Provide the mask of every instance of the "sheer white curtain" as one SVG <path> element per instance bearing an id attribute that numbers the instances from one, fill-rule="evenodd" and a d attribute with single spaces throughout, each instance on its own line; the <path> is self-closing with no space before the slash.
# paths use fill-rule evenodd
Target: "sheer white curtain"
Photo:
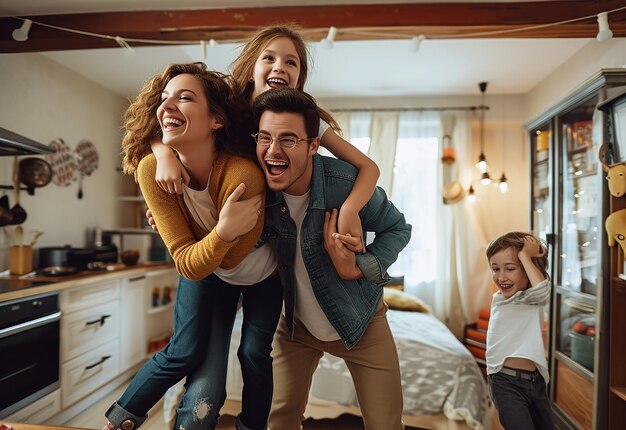
<path id="1" fill-rule="evenodd" d="M 369 148 L 368 155 L 378 166 L 380 170 L 380 176 L 377 184 L 384 189 L 389 196 L 391 194 L 394 172 L 394 168 L 396 152 L 396 146 L 398 131 L 399 112 L 395 111 L 387 112 L 373 112 L 371 119 L 371 131 L 370 129 L 371 142 Z"/>
<path id="2" fill-rule="evenodd" d="M 485 254 L 487 239 L 481 230 L 471 203 L 465 198 L 456 204 L 444 205 L 442 199 L 438 199 L 437 218 L 437 241 L 440 245 L 437 261 L 437 285 L 434 312 L 451 330 L 458 338 L 462 338 L 465 325 L 476 320 L 479 309 L 489 303 L 491 294 L 489 272 L 485 270 L 487 264 Z M 454 121 L 444 116 L 442 122 L 449 130 L 442 128 L 441 135 L 452 135 L 451 145 L 455 148 L 457 156 L 456 165 L 459 180 L 467 189 L 473 177 L 471 158 L 471 123 L 466 112 L 443 115 L 455 115 Z"/>

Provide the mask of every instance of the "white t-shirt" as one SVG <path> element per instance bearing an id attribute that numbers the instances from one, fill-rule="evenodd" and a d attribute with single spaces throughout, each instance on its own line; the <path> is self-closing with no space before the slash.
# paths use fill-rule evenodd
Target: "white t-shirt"
<path id="1" fill-rule="evenodd" d="M 308 192 L 301 196 L 294 196 L 283 193 L 291 217 L 294 221 L 297 227 L 296 250 L 294 269 L 296 281 L 295 318 L 304 325 L 313 336 L 322 341 L 334 341 L 341 338 L 329 321 L 320 306 L 314 294 L 308 273 L 302 257 L 300 241 L 301 226 L 307 210 L 309 201 L 310 193 Z"/>
<path id="2" fill-rule="evenodd" d="M 267 278 L 273 273 L 277 266 L 277 259 L 270 246 L 264 245 L 258 248 L 254 248 L 236 267 L 227 270 L 219 267 L 214 272 L 220 279 L 233 285 L 253 285 Z M 210 196 L 207 182 L 207 187 L 203 190 L 194 190 L 183 184 L 183 195 L 184 201 L 190 213 L 195 221 L 208 233 L 216 226 L 218 217 L 217 209 Z"/>
<path id="3" fill-rule="evenodd" d="M 499 303 L 505 301 L 501 293 L 497 292 L 493 297 L 487 335 L 487 347 L 486 351 L 487 373 L 494 374 L 500 371 L 506 358 L 515 357 L 532 360 L 546 382 L 549 383 L 549 373 L 545 352 L 543 338 L 544 310 L 543 305 L 534 303 L 530 304 L 517 301 L 512 298 L 506 299 L 507 303 Z M 546 279 L 527 291 L 550 288 L 550 280 Z"/>

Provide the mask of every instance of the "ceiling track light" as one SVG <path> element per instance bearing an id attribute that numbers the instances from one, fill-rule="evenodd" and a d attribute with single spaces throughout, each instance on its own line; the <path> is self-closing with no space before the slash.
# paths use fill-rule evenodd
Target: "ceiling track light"
<path id="1" fill-rule="evenodd" d="M 597 15 L 597 19 L 599 30 L 596 37 L 597 41 L 605 41 L 610 39 L 613 37 L 613 33 L 610 29 L 608 21 L 608 12 L 602 12 Z"/>
<path id="2" fill-rule="evenodd" d="M 29 19 L 24 19 L 24 20 L 21 26 L 12 32 L 12 36 L 15 41 L 22 42 L 28 40 L 29 32 L 32 25 L 32 21 Z"/>
<path id="3" fill-rule="evenodd" d="M 331 26 L 326 37 L 326 38 L 321 39 L 321 41 L 322 45 L 328 49 L 332 48 L 334 43 L 337 32 L 337 28 L 333 26 Z"/>
<path id="4" fill-rule="evenodd" d="M 424 35 L 418 35 L 420 36 L 415 36 L 410 39 L 410 49 L 414 52 L 418 52 L 420 48 L 420 46 L 425 37 Z"/>

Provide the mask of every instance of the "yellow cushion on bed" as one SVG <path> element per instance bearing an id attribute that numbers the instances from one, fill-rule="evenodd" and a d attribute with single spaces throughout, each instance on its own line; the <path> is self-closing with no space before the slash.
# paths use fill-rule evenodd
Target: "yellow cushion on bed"
<path id="1" fill-rule="evenodd" d="M 385 288 L 384 291 L 384 300 L 391 310 L 392 309 L 406 311 L 413 311 L 427 313 L 431 313 L 430 307 L 422 302 L 419 298 L 405 292 L 393 289 Z"/>

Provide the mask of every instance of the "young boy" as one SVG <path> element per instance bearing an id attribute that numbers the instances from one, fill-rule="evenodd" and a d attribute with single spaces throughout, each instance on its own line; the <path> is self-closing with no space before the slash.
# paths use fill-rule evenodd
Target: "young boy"
<path id="1" fill-rule="evenodd" d="M 499 289 L 493 297 L 487 336 L 487 350 L 486 355 L 488 379 L 492 397 L 502 425 L 507 430 L 554 429 L 550 401 L 547 396 L 546 384 L 550 381 L 542 334 L 543 324 L 543 307 L 549 300 L 551 287 L 547 272 L 547 251 L 538 239 L 528 233 L 510 232 L 494 240 L 488 247 L 486 253 L 491 269 L 494 282 Z"/>

